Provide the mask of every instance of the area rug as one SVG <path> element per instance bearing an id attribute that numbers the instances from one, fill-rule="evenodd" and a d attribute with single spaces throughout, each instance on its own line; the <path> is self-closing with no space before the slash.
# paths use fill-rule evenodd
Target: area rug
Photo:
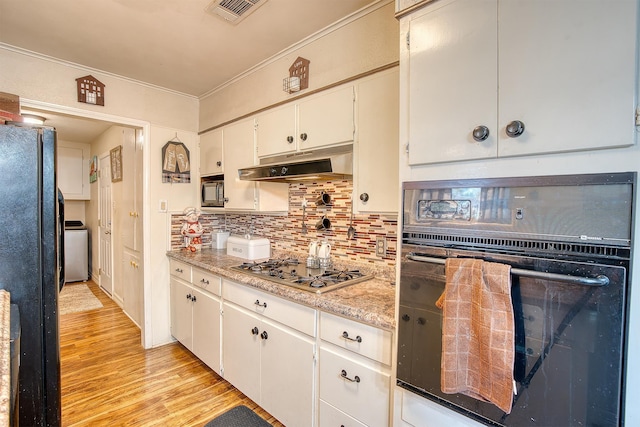
<path id="1" fill-rule="evenodd" d="M 102 303 L 95 296 L 86 284 L 76 284 L 72 285 L 66 284 L 61 291 L 59 295 L 59 312 L 61 315 L 65 314 L 81 312 L 95 309 L 103 307 Z"/>
<path id="2" fill-rule="evenodd" d="M 204 427 L 271 427 L 271 425 L 246 406 L 242 405 L 239 405 L 225 412 L 207 423 Z"/>

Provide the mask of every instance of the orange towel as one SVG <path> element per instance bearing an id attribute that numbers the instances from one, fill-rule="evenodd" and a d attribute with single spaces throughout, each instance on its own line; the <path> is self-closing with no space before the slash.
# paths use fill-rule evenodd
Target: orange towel
<path id="1" fill-rule="evenodd" d="M 443 311 L 442 354 L 441 369 L 441 388 L 444 393 L 461 393 L 477 399 L 493 403 L 505 413 L 511 413 L 513 397 L 513 373 L 515 352 L 514 345 L 514 318 L 511 297 L 510 265 L 485 262 L 481 260 L 451 258 L 446 260 L 446 281 L 445 290 L 436 303 Z"/>

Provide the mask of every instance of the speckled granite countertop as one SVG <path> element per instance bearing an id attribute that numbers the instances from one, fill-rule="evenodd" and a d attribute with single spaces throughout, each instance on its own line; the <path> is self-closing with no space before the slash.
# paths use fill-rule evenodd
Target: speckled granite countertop
<path id="1" fill-rule="evenodd" d="M 10 426 L 10 406 L 11 387 L 10 368 L 11 364 L 10 355 L 10 294 L 5 290 L 0 290 L 0 426 Z"/>
<path id="2" fill-rule="evenodd" d="M 376 271 L 373 267 L 366 273 L 377 275 L 374 279 L 362 282 L 322 294 L 317 294 L 300 290 L 283 285 L 229 269 L 246 261 L 235 257 L 228 256 L 225 250 L 202 249 L 202 251 L 193 253 L 183 250 L 175 250 L 167 252 L 167 256 L 176 260 L 184 262 L 211 272 L 222 277 L 260 289 L 290 300 L 316 308 L 326 312 L 336 314 L 391 331 L 395 330 L 395 287 L 390 280 L 384 278 L 385 274 L 381 271 Z M 271 258 L 280 258 L 292 255 L 274 253 Z M 334 265 L 339 268 L 340 260 L 334 260 Z M 356 264 L 360 267 L 368 268 L 362 264 Z"/>

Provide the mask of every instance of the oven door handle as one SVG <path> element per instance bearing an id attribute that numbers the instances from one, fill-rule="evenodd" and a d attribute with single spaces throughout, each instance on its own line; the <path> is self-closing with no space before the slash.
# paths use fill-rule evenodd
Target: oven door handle
<path id="1" fill-rule="evenodd" d="M 512 268 L 510 273 L 523 277 L 546 279 L 594 287 L 607 286 L 610 282 L 609 278 L 605 275 L 598 275 L 595 277 L 574 276 L 523 269 Z M 406 258 L 413 261 L 445 265 L 446 259 L 409 254 Z"/>

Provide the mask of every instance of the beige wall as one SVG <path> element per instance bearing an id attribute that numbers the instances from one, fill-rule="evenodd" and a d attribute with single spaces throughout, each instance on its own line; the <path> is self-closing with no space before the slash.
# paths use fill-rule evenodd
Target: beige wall
<path id="1" fill-rule="evenodd" d="M 298 47 L 249 72 L 243 77 L 201 99 L 200 114 L 200 131 L 282 101 L 290 100 L 293 96 L 282 90 L 282 79 L 288 77 L 289 68 L 299 56 L 310 61 L 310 71 L 309 88 L 302 93 L 320 88 L 397 61 L 399 57 L 399 23 L 394 17 L 394 6 L 392 2 L 364 12 L 359 18 L 316 37 L 300 43 Z"/>

